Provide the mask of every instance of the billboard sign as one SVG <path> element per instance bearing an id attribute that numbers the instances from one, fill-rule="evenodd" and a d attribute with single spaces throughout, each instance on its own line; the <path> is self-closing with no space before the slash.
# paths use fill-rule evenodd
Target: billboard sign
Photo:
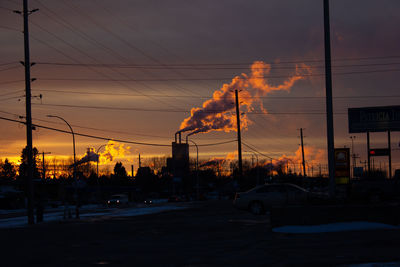
<path id="1" fill-rule="evenodd" d="M 400 131 L 400 106 L 384 106 L 380 107 L 351 108 L 348 109 L 348 113 L 349 133 L 361 133 L 369 131 L 370 132 Z"/>

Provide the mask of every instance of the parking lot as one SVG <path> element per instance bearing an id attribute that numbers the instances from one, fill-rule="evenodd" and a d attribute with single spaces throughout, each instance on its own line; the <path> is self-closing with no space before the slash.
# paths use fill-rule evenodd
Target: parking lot
<path id="1" fill-rule="evenodd" d="M 396 230 L 378 230 L 315 234 L 294 234 L 272 233 L 268 215 L 255 216 L 245 211 L 235 210 L 229 200 L 189 203 L 188 209 L 131 217 L 111 217 L 103 216 L 75 221 L 43 223 L 29 227 L 9 229 L 0 229 L 2 248 L 2 266 L 94 266 L 98 265 L 115 266 L 269 266 L 286 266 L 290 265 L 303 266 L 330 266 L 377 262 L 399 262 L 398 244 L 400 243 L 400 232 Z"/>

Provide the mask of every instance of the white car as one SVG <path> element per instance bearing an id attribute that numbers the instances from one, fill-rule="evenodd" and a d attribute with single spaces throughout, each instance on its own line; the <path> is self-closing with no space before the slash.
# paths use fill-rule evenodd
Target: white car
<path id="1" fill-rule="evenodd" d="M 248 210 L 254 214 L 263 214 L 267 210 L 274 206 L 299 205 L 307 203 L 315 194 L 310 192 L 303 188 L 293 184 L 284 183 L 282 184 L 268 184 L 259 186 L 252 189 L 246 192 L 236 193 L 235 198 L 233 203 L 236 208 Z"/>
<path id="2" fill-rule="evenodd" d="M 109 200 L 107 200 L 107 205 L 110 206 L 125 206 L 129 204 L 129 200 L 127 195 L 123 194 L 115 194 L 114 196 L 113 194 Z"/>

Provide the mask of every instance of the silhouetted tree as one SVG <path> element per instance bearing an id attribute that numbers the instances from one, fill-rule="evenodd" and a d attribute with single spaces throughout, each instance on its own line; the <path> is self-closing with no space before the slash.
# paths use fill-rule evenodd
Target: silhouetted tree
<path id="1" fill-rule="evenodd" d="M 23 179 L 28 176 L 28 150 L 26 146 L 22 151 L 21 156 L 21 163 L 19 166 L 19 178 L 22 179 Z M 32 151 L 33 175 L 34 179 L 40 178 L 40 174 L 37 166 L 38 160 L 39 162 L 38 155 L 38 150 L 35 148 L 33 148 Z"/>
<path id="2" fill-rule="evenodd" d="M 11 181 L 15 179 L 16 177 L 16 168 L 14 164 L 12 163 L 6 158 L 4 163 L 1 163 L 0 166 L 0 176 L 3 180 L 4 181 Z"/>
<path id="3" fill-rule="evenodd" d="M 127 177 L 127 173 L 125 168 L 122 164 L 122 162 L 117 162 L 114 167 L 114 176 L 116 177 L 123 178 Z"/>

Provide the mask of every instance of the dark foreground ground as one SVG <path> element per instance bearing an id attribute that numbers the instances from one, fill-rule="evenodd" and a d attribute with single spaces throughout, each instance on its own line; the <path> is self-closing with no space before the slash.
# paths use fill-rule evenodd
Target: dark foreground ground
<path id="1" fill-rule="evenodd" d="M 1 253 L 0 266 L 96 266 L 100 265 L 111 266 L 338 266 L 345 266 L 356 263 L 381 262 L 400 262 L 400 230 L 361 231 L 337 233 L 298 235 L 271 233 L 268 216 L 255 216 L 233 208 L 230 201 L 210 201 L 191 205 L 191 209 L 127 218 L 100 218 L 76 222 L 50 223 L 15 229 L 0 229 Z"/>

